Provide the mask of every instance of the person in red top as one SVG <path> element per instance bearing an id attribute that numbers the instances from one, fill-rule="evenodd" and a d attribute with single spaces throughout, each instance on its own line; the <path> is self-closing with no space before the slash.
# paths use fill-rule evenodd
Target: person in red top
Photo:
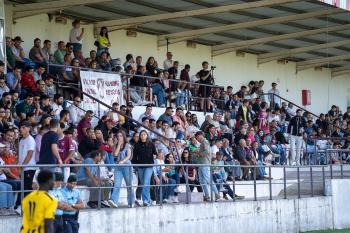
<path id="1" fill-rule="evenodd" d="M 83 139 L 88 138 L 86 129 L 93 127 L 91 125 L 91 121 L 93 114 L 94 113 L 90 110 L 88 111 L 87 111 L 85 115 L 79 122 L 77 126 L 78 136 L 78 142 L 80 143 Z"/>
<path id="2" fill-rule="evenodd" d="M 74 156 L 75 148 L 72 141 L 71 137 L 68 137 L 70 136 L 64 134 L 64 130 L 65 126 L 64 123 L 60 123 L 60 128 L 58 131 L 59 138 L 58 143 L 58 150 L 60 157 L 63 162 L 63 164 L 70 164 L 72 157 Z M 64 182 L 67 182 L 68 178 L 70 174 L 70 169 L 69 167 L 65 167 L 61 170 L 63 170 L 64 178 Z"/>
<path id="3" fill-rule="evenodd" d="M 34 92 L 38 91 L 35 80 L 34 75 L 34 68 L 32 67 L 27 67 L 26 70 L 26 72 L 22 74 L 21 79 L 21 84 L 22 88 L 24 88 L 33 92 Z"/>

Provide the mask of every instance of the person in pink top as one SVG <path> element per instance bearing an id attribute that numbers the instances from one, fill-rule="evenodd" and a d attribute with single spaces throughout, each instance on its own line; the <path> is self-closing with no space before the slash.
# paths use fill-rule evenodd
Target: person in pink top
<path id="1" fill-rule="evenodd" d="M 259 129 L 263 130 L 265 133 L 269 133 L 269 127 L 268 118 L 267 107 L 267 103 L 265 102 L 264 101 L 261 105 L 261 110 L 259 112 Z"/>
<path id="2" fill-rule="evenodd" d="M 250 127 L 250 129 L 248 131 L 247 138 L 250 139 L 251 143 L 255 142 L 255 131 L 254 127 Z"/>
<path id="3" fill-rule="evenodd" d="M 189 126 L 185 116 L 183 112 L 183 109 L 181 108 L 177 108 L 174 116 L 173 117 L 173 122 L 175 122 L 175 121 L 180 123 L 180 130 L 184 133 L 186 132 L 186 128 Z"/>
<path id="4" fill-rule="evenodd" d="M 35 150 L 35 159 L 37 163 L 39 160 L 40 151 L 41 145 L 41 140 L 43 135 L 49 131 L 49 128 L 47 126 L 43 126 L 39 129 L 39 133 L 36 135 L 35 140 L 36 145 Z"/>

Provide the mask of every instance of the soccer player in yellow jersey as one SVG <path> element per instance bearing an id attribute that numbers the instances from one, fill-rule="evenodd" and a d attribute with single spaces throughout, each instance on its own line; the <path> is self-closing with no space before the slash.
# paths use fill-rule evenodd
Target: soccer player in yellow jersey
<path id="1" fill-rule="evenodd" d="M 32 192 L 24 198 L 22 202 L 23 214 L 23 219 L 22 224 L 21 233 L 28 233 L 26 232 L 35 233 L 54 233 L 54 226 L 53 224 L 55 216 L 55 211 L 58 205 L 58 201 L 47 193 L 54 187 L 54 175 L 51 171 L 43 170 L 38 175 L 37 179 L 39 186 L 39 190 Z"/>

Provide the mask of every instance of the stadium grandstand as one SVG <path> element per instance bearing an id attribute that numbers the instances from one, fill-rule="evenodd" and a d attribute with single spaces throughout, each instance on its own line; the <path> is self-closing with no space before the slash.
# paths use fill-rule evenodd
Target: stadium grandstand
<path id="1" fill-rule="evenodd" d="M 115 232 L 197 232 L 296 233 L 317 230 L 349 229 L 350 187 L 350 1 L 287 0 L 111 0 L 0 0 L 0 119 L 0 232 L 110 233 Z"/>

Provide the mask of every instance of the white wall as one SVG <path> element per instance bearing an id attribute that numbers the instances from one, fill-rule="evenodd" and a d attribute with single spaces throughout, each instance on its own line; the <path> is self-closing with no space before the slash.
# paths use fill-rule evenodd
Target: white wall
<path id="1" fill-rule="evenodd" d="M 245 57 L 237 57 L 234 52 L 218 56 L 211 58 L 211 47 L 197 44 L 197 48 L 187 48 L 184 42 L 169 45 L 169 50 L 173 52 L 175 60 L 179 60 L 181 65 L 190 64 L 192 68 L 190 73 L 195 74 L 201 67 L 201 62 L 205 60 L 216 66 L 216 85 L 232 85 L 236 91 L 241 85 L 246 84 L 251 80 L 265 80 L 265 86 L 264 91 L 267 92 L 270 87 L 270 82 L 277 82 L 282 96 L 301 105 L 301 90 L 306 89 L 311 90 L 311 99 L 312 105 L 307 107 L 307 109 L 317 114 L 321 112 L 327 112 L 331 104 L 337 104 L 344 110 L 350 102 L 349 75 L 342 76 L 330 79 L 330 69 L 324 69 L 321 71 L 315 71 L 311 69 L 297 73 L 296 74 L 295 63 L 279 64 L 275 61 L 258 66 L 256 56 L 251 54 L 245 54 Z M 50 23 L 47 15 L 41 15 L 19 19 L 12 26 L 10 14 L 11 8 L 6 8 L 7 27 L 6 31 L 8 35 L 14 36 L 21 35 L 24 41 L 24 48 L 28 54 L 34 38 L 49 39 L 55 43 L 61 40 L 67 41 L 71 24 L 69 20 L 66 25 L 58 24 L 53 21 Z M 149 56 L 154 56 L 158 62 L 161 68 L 165 57 L 166 47 L 157 47 L 157 36 L 138 33 L 136 37 L 127 37 L 124 30 L 110 32 L 111 41 L 113 46 L 110 50 L 112 57 L 125 59 L 126 53 L 131 53 L 135 56 L 140 54 L 145 62 Z M 91 49 L 94 49 L 93 43 L 95 39 L 93 35 L 93 25 L 82 25 L 86 29 L 83 50 L 86 56 Z"/>

